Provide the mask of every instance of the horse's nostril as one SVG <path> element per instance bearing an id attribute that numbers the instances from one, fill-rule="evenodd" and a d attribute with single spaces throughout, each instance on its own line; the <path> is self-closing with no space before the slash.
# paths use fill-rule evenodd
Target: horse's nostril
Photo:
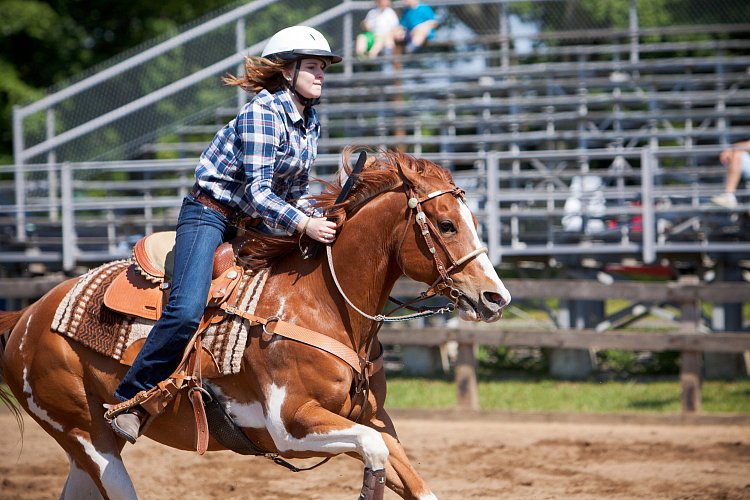
<path id="1" fill-rule="evenodd" d="M 506 302 L 501 294 L 494 292 L 485 292 L 483 293 L 485 300 L 491 303 L 496 304 L 500 307 L 506 306 Z"/>

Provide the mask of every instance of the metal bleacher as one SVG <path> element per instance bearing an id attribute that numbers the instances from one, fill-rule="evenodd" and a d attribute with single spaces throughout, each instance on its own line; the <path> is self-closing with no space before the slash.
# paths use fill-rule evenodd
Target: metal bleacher
<path id="1" fill-rule="evenodd" d="M 450 167 L 458 184 L 466 189 L 494 263 L 527 259 L 565 261 L 574 266 L 585 258 L 615 263 L 627 259 L 648 263 L 677 257 L 704 265 L 707 259 L 740 261 L 750 256 L 750 189 L 744 184 L 738 192 L 739 207 L 730 210 L 712 204 L 709 199 L 723 190 L 724 170 L 717 157 L 726 144 L 750 138 L 750 25 L 731 22 L 731 1 L 717 3 L 727 10 L 726 20 L 708 25 L 650 26 L 631 11 L 623 27 L 513 33 L 515 0 L 464 2 L 441 0 L 433 2 L 441 20 L 438 37 L 419 54 L 390 56 L 363 63 L 352 56 L 352 39 L 370 1 L 320 2 L 320 10 L 296 21 L 323 29 L 348 61 L 327 76 L 325 97 L 319 108 L 324 128 L 315 175 L 325 178 L 337 170 L 341 148 L 351 144 L 399 148 Z M 16 165 L 0 168 L 0 262 L 6 276 L 27 272 L 30 264 L 65 271 L 128 255 L 133 241 L 141 234 L 172 227 L 181 199 L 191 184 L 196 159 L 218 127 L 231 118 L 244 98 L 218 86 L 218 74 L 237 70 L 244 54 L 257 54 L 272 29 L 254 30 L 253 23 L 269 9 L 299 4 L 299 1 L 258 1 L 221 14 L 206 23 L 236 36 L 214 63 L 203 61 L 191 76 L 186 68 L 161 87 L 77 121 L 56 115 L 95 86 L 100 95 L 108 95 L 104 87 L 148 59 L 168 56 L 171 44 L 184 48 L 210 27 L 201 24 L 185 29 L 181 43 L 166 41 L 100 72 L 116 76 L 90 76 L 16 112 Z M 563 8 L 566 1 L 547 0 L 533 3 Z M 184 110 L 168 121 L 163 113 L 171 107 Z M 475 3 L 486 9 L 487 16 L 477 15 Z M 106 148 L 109 136 L 119 138 Z"/>

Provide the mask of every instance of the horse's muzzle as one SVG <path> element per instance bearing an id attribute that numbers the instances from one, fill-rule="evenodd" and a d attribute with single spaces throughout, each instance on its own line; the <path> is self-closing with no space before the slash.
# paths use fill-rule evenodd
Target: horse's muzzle
<path id="1" fill-rule="evenodd" d="M 503 310 L 511 301 L 510 293 L 504 287 L 499 290 L 488 290 L 480 292 L 477 306 L 478 320 L 486 322 L 491 322 L 499 320 L 502 316 Z"/>

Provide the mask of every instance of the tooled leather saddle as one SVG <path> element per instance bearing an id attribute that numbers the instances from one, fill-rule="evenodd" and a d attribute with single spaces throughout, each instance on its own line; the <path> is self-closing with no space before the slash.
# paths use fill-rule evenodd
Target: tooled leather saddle
<path id="1" fill-rule="evenodd" d="M 107 307 L 118 312 L 151 320 L 158 320 L 169 297 L 176 232 L 172 231 L 151 234 L 140 239 L 133 248 L 133 263 L 114 279 L 104 295 L 104 302 Z M 218 247 L 214 254 L 212 280 L 206 303 L 208 307 L 215 307 L 226 301 L 238 283 L 242 275 L 242 268 L 235 264 L 235 254 L 231 243 L 225 242 Z"/>

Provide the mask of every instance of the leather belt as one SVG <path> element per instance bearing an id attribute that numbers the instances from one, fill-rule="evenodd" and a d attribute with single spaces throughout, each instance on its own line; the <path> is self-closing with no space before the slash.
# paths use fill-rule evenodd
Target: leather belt
<path id="1" fill-rule="evenodd" d="M 194 186 L 191 192 L 192 196 L 199 202 L 205 206 L 214 209 L 226 217 L 231 224 L 244 228 L 250 227 L 255 228 L 262 222 L 262 218 L 253 218 L 246 215 L 238 209 L 232 208 L 221 202 L 220 202 L 204 191 L 198 186 Z"/>
<path id="2" fill-rule="evenodd" d="M 234 223 L 241 213 L 239 211 L 228 206 L 216 200 L 205 192 L 200 187 L 194 186 L 191 193 L 196 200 L 205 206 L 213 209 L 217 211 Z"/>

